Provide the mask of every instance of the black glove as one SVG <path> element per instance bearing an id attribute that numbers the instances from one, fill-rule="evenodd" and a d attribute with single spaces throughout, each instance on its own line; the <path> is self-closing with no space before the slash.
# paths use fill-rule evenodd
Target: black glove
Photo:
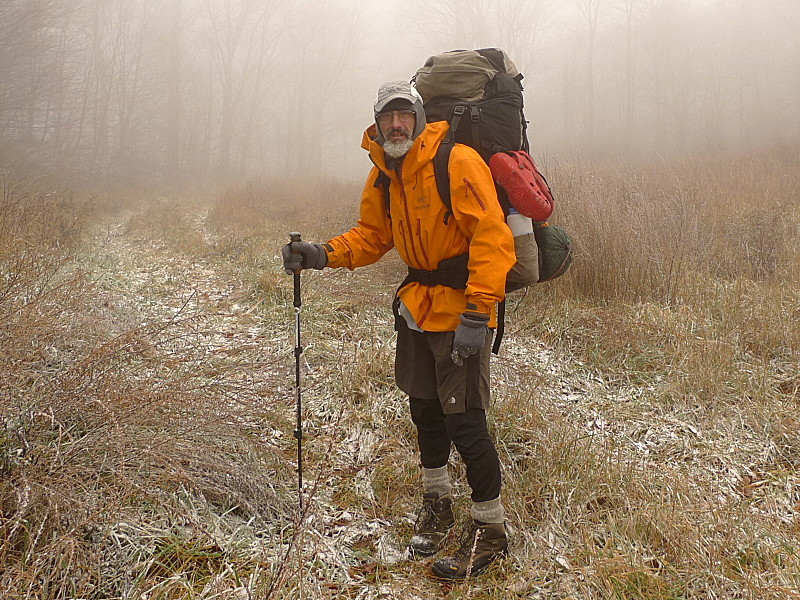
<path id="1" fill-rule="evenodd" d="M 299 270 L 312 268 L 317 269 L 323 269 L 327 264 L 327 254 L 322 245 L 317 243 L 313 244 L 305 241 L 291 242 L 282 247 L 283 265 L 287 274 L 292 274 Z"/>
<path id="2" fill-rule="evenodd" d="M 463 360 L 480 351 L 486 343 L 486 335 L 489 331 L 488 325 L 489 319 L 489 315 L 477 312 L 465 311 L 460 318 L 461 322 L 456 329 L 455 332 L 451 357 L 454 363 L 458 366 L 463 366 Z"/>

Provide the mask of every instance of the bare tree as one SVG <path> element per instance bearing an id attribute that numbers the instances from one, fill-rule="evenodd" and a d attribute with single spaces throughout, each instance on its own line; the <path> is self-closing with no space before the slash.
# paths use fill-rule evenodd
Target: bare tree
<path id="1" fill-rule="evenodd" d="M 166 129 L 165 167 L 167 173 L 176 179 L 180 178 L 181 125 L 182 103 L 181 85 L 182 73 L 182 5 L 181 0 L 170 0 L 169 4 L 167 46 L 167 58 Z"/>
<path id="2" fill-rule="evenodd" d="M 502 47 L 525 75 L 527 117 L 535 122 L 535 147 L 556 151 L 688 152 L 794 140 L 800 133 L 800 44 L 794 32 L 800 24 L 800 4 L 783 0 L 576 0 L 442 0 L 436 4 L 419 0 L 336 0 L 294 3 L 278 0 L 6 0 L 0 2 L 0 148 L 3 154 L 97 173 L 163 173 L 168 177 L 229 177 L 270 169 L 305 178 L 325 174 L 329 163 L 355 169 L 358 152 L 342 157 L 341 148 L 352 148 L 371 116 L 365 99 L 383 79 L 410 77 L 427 55 L 455 48 Z M 363 21 L 368 12 L 378 19 Z"/>
<path id="3" fill-rule="evenodd" d="M 219 173 L 224 178 L 230 174 L 232 161 L 233 143 L 237 125 L 244 126 L 240 119 L 237 123 L 237 115 L 241 115 L 242 103 L 248 89 L 261 90 L 265 81 L 266 67 L 264 42 L 270 39 L 268 25 L 276 7 L 276 2 L 257 0 L 203 0 L 203 13 L 206 37 L 210 50 L 220 92 L 219 155 Z"/>
<path id="4" fill-rule="evenodd" d="M 351 123 L 351 119 L 341 107 L 346 105 L 338 99 L 350 85 L 346 78 L 359 77 L 358 71 L 346 69 L 354 60 L 361 23 L 359 10 L 344 10 L 345 6 L 353 7 L 353 3 L 338 1 L 327 2 L 321 6 L 307 6 L 308 10 L 295 12 L 288 28 L 293 41 L 291 54 L 285 66 L 291 74 L 292 85 L 288 92 L 291 100 L 285 108 L 291 128 L 286 147 L 287 168 L 298 177 L 318 177 L 322 175 L 326 141 L 341 131 L 342 126 Z M 318 34 L 323 30 L 327 32 L 324 37 Z"/>
<path id="5" fill-rule="evenodd" d="M 491 5 L 483 0 L 440 0 L 436 2 L 431 2 L 424 0 L 412 0 L 410 4 L 412 8 L 410 15 L 415 26 L 424 27 L 427 36 L 443 50 L 476 48 L 486 44 L 489 36 L 489 26 L 491 15 Z M 426 15 L 424 20 L 417 19 L 418 15 Z"/>
<path id="6" fill-rule="evenodd" d="M 68 11 L 62 0 L 6 0 L 0 7 L 0 99 L 0 112 L 3 131 L 10 128 L 14 134 L 33 140 L 35 133 L 42 134 L 41 127 L 46 116 L 56 73 L 60 67 L 59 45 L 63 40 L 63 21 Z"/>
<path id="7" fill-rule="evenodd" d="M 537 68 L 537 60 L 539 51 L 544 42 L 543 35 L 552 26 L 554 9 L 554 0 L 502 0 L 495 4 L 493 28 L 496 33 L 496 39 L 502 40 L 503 48 L 515 62 L 519 70 L 531 71 Z"/>
<path id="8" fill-rule="evenodd" d="M 636 23 L 637 15 L 641 7 L 641 0 L 622 0 L 621 9 L 623 13 L 624 25 L 624 80 L 623 91 L 624 89 L 622 108 L 624 116 L 622 125 L 625 151 L 629 153 L 632 149 L 633 137 L 636 127 L 635 118 L 637 83 L 636 78 L 636 60 L 637 52 Z"/>
<path id="9" fill-rule="evenodd" d="M 598 23 L 601 5 L 601 0 L 576 0 L 578 9 L 579 21 L 576 33 L 582 42 L 578 45 L 582 51 L 581 69 L 582 75 L 580 84 L 582 105 L 581 110 L 584 129 L 585 143 L 591 151 L 595 150 L 595 116 L 596 112 L 595 99 L 595 82 L 594 67 L 596 58 L 595 52 L 598 29 Z"/>

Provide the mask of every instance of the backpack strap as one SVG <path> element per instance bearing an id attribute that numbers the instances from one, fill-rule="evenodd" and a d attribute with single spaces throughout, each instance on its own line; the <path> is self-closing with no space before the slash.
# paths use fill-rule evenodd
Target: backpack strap
<path id="1" fill-rule="evenodd" d="M 467 111 L 468 105 L 466 104 L 456 104 L 452 109 L 452 115 L 449 120 L 449 131 L 442 143 L 444 143 L 448 140 L 453 140 L 454 142 L 455 133 L 458 129 L 462 118 Z"/>
<path id="2" fill-rule="evenodd" d="M 493 145 L 491 142 L 483 140 L 481 134 L 481 118 L 480 111 L 477 105 L 471 103 L 470 106 L 471 140 L 480 154 L 480 149 L 489 150 L 490 152 L 494 152 Z"/>
<path id="3" fill-rule="evenodd" d="M 401 289 L 410 283 L 415 282 L 428 286 L 442 285 L 456 289 L 465 289 L 469 275 L 468 266 L 469 254 L 465 253 L 439 262 L 437 269 L 430 271 L 415 268 L 408 266 L 408 274 L 396 289 L 392 307 L 395 323 L 395 330 L 400 331 L 402 317 L 399 312 L 400 304 L 399 293 Z"/>
<path id="4" fill-rule="evenodd" d="M 495 338 L 492 347 L 491 352 L 497 355 L 499 352 L 500 345 L 503 337 L 504 331 L 505 306 L 506 302 L 504 298 L 497 306 L 497 325 Z"/>
<path id="5" fill-rule="evenodd" d="M 444 223 L 446 226 L 452 213 L 452 205 L 449 170 L 449 159 L 455 144 L 451 130 L 441 143 L 433 159 L 435 178 L 437 190 L 443 203 L 447 209 L 444 218 Z"/>
<path id="6" fill-rule="evenodd" d="M 469 115 L 469 126 L 471 145 L 477 149 L 482 155 L 486 154 L 489 155 L 495 152 L 505 150 L 505 148 L 499 147 L 488 141 L 483 141 L 481 134 L 481 120 L 480 109 L 478 105 L 474 103 L 467 103 L 465 104 L 456 104 L 453 108 L 452 116 L 450 120 L 450 131 L 447 137 L 453 137 L 458 130 L 462 119 L 465 115 Z"/>
<path id="7" fill-rule="evenodd" d="M 442 142 L 433 159 L 437 190 L 447 210 L 444 219 L 446 225 L 452 213 L 452 205 L 449 170 L 449 158 L 455 144 L 451 131 Z M 505 300 L 498 303 L 497 316 L 497 327 L 492 349 L 493 354 L 498 354 L 504 331 Z M 460 286 L 449 285 L 463 290 L 466 286 L 466 277 Z M 468 276 L 468 272 L 464 263 L 461 273 Z M 457 258 L 468 258 L 468 253 Z M 409 267 L 409 276 L 412 276 L 412 269 Z M 407 279 L 407 281 L 413 281 L 414 279 Z"/>

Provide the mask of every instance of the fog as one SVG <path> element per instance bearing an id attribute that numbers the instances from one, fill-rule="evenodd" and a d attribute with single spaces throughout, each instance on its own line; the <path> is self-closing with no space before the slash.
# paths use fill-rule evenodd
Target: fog
<path id="1" fill-rule="evenodd" d="M 800 1 L 790 0 L 372 0 L 2 0 L 0 8 L 0 160 L 13 168 L 47 171 L 58 175 L 132 182 L 226 182 L 261 176 L 361 179 L 370 165 L 360 145 L 363 130 L 370 124 L 376 87 L 385 80 L 409 79 L 429 55 L 455 48 L 502 47 L 524 75 L 526 111 L 533 154 L 545 158 L 578 157 L 595 160 L 645 160 L 736 153 L 799 144 L 800 122 Z"/>

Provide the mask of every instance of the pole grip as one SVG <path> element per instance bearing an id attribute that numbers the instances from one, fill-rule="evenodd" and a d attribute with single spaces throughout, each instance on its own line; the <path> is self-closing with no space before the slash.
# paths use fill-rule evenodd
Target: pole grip
<path id="1" fill-rule="evenodd" d="M 302 304 L 300 290 L 300 268 L 294 272 L 293 277 L 294 290 L 293 305 L 295 308 L 299 308 Z M 290 232 L 290 244 L 293 243 L 302 241 L 300 232 Z"/>

